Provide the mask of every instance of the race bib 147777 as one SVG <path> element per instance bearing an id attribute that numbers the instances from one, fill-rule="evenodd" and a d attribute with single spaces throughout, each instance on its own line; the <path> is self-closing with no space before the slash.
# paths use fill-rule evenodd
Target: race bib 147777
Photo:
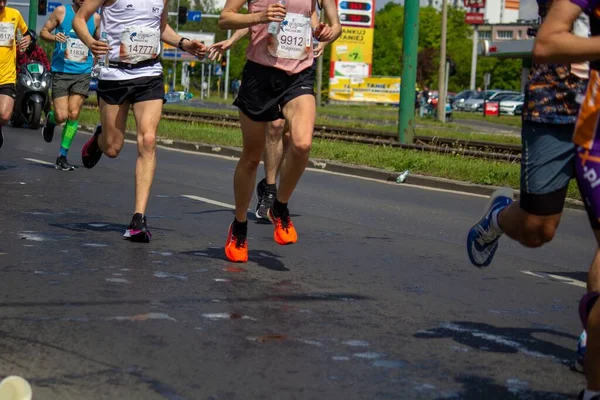
<path id="1" fill-rule="evenodd" d="M 126 27 L 121 36 L 120 55 L 121 62 L 132 64 L 136 64 L 142 61 L 156 58 L 158 56 L 160 43 L 160 30 L 146 27 Z"/>

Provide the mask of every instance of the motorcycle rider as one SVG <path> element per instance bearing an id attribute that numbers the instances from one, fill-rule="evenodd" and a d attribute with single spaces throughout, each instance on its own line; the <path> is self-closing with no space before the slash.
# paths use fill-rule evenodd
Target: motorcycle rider
<path id="1" fill-rule="evenodd" d="M 19 11 L 13 8 L 6 7 L 7 0 L 0 0 L 0 147 L 2 147 L 4 136 L 3 138 L 2 126 L 10 120 L 12 113 L 16 96 L 16 65 L 17 31 L 24 35 L 18 44 L 19 50 L 25 50 L 29 45 L 31 38 L 28 32 L 28 28 Z"/>
<path id="2" fill-rule="evenodd" d="M 55 44 L 52 56 L 52 94 L 54 109 L 47 114 L 45 125 L 41 131 L 46 142 L 50 143 L 53 138 L 55 126 L 66 121 L 62 133 L 62 138 L 59 155 L 56 160 L 56 169 L 67 171 L 76 169 L 67 161 L 67 155 L 78 128 L 78 117 L 84 101 L 88 96 L 90 81 L 90 75 L 93 65 L 93 55 L 72 29 L 72 21 L 84 0 L 73 0 L 73 4 L 56 7 L 41 31 L 41 38 Z M 87 21 L 87 28 L 90 34 L 94 37 L 100 22 L 100 15 L 96 13 Z"/>

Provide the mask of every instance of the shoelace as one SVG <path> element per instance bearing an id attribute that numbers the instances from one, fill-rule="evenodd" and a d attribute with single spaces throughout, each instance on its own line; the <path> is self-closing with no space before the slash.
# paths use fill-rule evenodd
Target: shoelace
<path id="1" fill-rule="evenodd" d="M 289 211 L 286 210 L 281 216 L 278 220 L 278 223 L 281 229 L 284 229 L 287 233 L 289 232 L 289 228 L 293 227 L 293 224 L 289 215 Z"/>
<path id="2" fill-rule="evenodd" d="M 487 230 L 479 226 L 478 225 L 477 230 L 480 236 L 477 238 L 477 242 L 482 246 L 488 245 L 496 239 L 498 235 L 494 232 L 491 226 L 487 229 Z"/>

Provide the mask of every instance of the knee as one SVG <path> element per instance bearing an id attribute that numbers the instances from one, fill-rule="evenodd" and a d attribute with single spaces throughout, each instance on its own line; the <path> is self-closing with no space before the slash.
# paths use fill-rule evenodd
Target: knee
<path id="1" fill-rule="evenodd" d="M 285 125 L 285 120 L 277 120 L 275 121 L 274 121 L 269 124 L 269 128 L 267 130 L 268 134 L 267 135 L 268 140 L 273 141 L 277 141 L 281 140 L 283 133 L 283 132 Z"/>
<path id="2" fill-rule="evenodd" d="M 107 136 L 106 141 L 106 147 L 103 151 L 106 156 L 110 158 L 115 158 L 119 155 L 122 148 L 123 144 L 122 142 L 116 139 L 111 139 L 110 136 Z"/>
<path id="3" fill-rule="evenodd" d="M 311 142 L 310 138 L 307 140 L 295 140 L 293 141 L 292 150 L 295 154 L 301 156 L 305 156 L 309 154 L 311 150 L 312 144 L 312 140 Z"/>
<path id="4" fill-rule="evenodd" d="M 5 112 L 0 114 L 0 125 L 5 125 L 10 121 L 11 115 L 13 113 Z"/>
<path id="5" fill-rule="evenodd" d="M 140 137 L 138 140 L 138 146 L 140 154 L 148 154 L 154 152 L 156 147 L 156 134 L 153 132 L 140 133 Z"/>
<path id="6" fill-rule="evenodd" d="M 55 122 L 58 124 L 60 124 L 64 123 L 69 115 L 68 113 L 63 111 L 55 110 L 54 113 Z"/>
<path id="7" fill-rule="evenodd" d="M 554 238 L 557 227 L 554 222 L 534 219 L 525 221 L 522 227 L 521 244 L 527 247 L 535 248 L 540 247 L 546 243 L 550 242 Z"/>
<path id="8" fill-rule="evenodd" d="M 78 119 L 79 115 L 79 110 L 75 109 L 77 110 L 69 110 L 68 115 L 68 119 L 72 121 L 76 121 Z"/>

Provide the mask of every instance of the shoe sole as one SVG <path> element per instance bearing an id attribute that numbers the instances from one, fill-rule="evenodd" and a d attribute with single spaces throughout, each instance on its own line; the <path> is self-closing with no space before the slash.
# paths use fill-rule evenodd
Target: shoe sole
<path id="1" fill-rule="evenodd" d="M 141 231 L 135 234 L 131 235 L 129 230 L 127 230 L 125 234 L 122 236 L 128 240 L 135 243 L 150 243 L 152 235 L 149 231 Z"/>
<path id="2" fill-rule="evenodd" d="M 55 166 L 56 171 L 57 170 L 68 171 L 74 171 L 75 169 L 74 167 L 66 168 L 58 166 Z"/>
<path id="3" fill-rule="evenodd" d="M 500 188 L 493 193 L 488 200 L 484 209 L 484 213 L 480 220 L 474 225 L 470 229 L 467 238 L 467 252 L 470 262 L 476 267 L 482 269 L 488 267 L 491 263 L 494 257 L 498 247 L 497 245 L 494 250 L 493 250 L 485 263 L 481 264 L 475 261 L 472 255 L 470 243 L 471 245 L 474 241 L 478 233 L 473 229 L 477 226 L 482 222 L 495 200 L 499 197 L 507 197 L 512 199 L 514 196 L 512 189 L 508 188 Z"/>

